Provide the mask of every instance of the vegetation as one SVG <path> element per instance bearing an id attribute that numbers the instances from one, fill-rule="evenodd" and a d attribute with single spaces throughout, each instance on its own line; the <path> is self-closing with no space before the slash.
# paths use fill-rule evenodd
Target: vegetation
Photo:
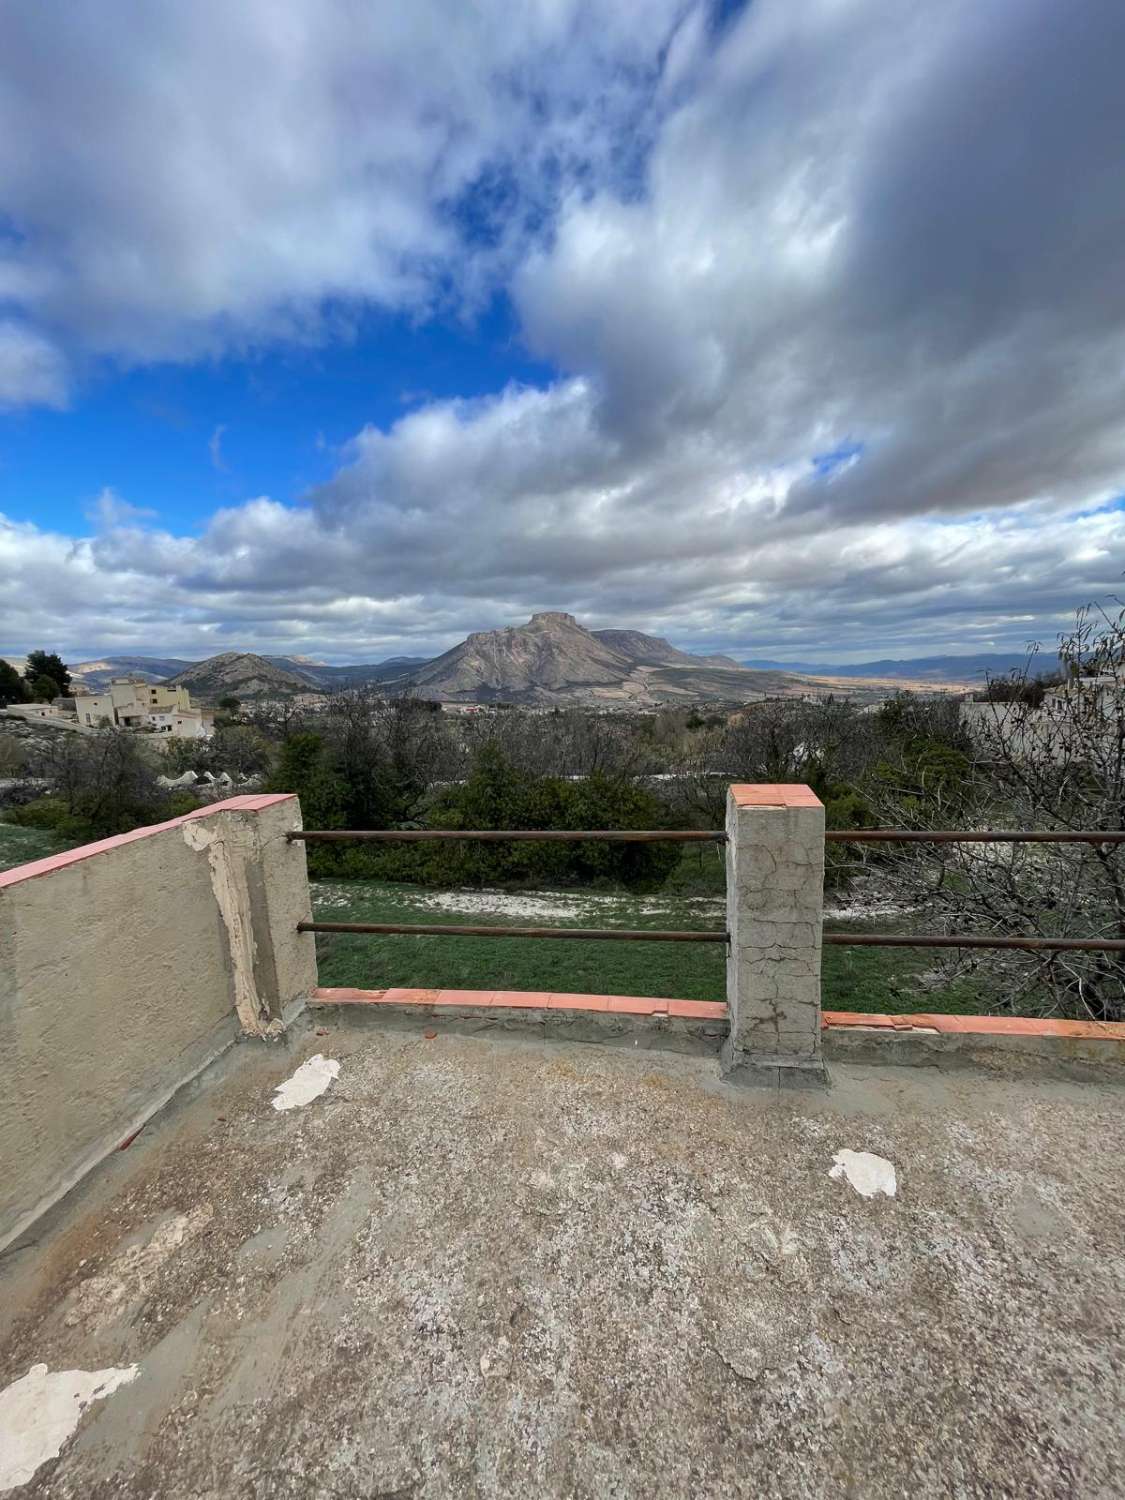
<path id="1" fill-rule="evenodd" d="M 0 778 L 11 778 L 22 774 L 25 768 L 27 759 L 26 751 L 22 742 L 13 736 L 0 733 Z"/>
<path id="2" fill-rule="evenodd" d="M 40 650 L 33 650 L 27 655 L 24 678 L 37 701 L 49 701 L 55 697 L 65 695 L 69 690 L 71 682 L 69 670 L 58 654 Z"/>
<path id="3" fill-rule="evenodd" d="M 53 794 L 5 815 L 25 830 L 74 839 L 120 831 L 191 806 L 160 791 L 156 771 L 226 772 L 299 795 L 307 828 L 567 829 L 721 827 L 729 782 L 808 782 L 824 801 L 828 827 L 1125 829 L 1125 617 L 1088 609 L 1062 643 L 1058 681 L 1013 676 L 991 686 L 966 732 L 959 703 L 947 696 L 897 695 L 874 711 L 838 698 L 763 700 L 731 714 L 670 707 L 655 713 L 514 709 L 464 716 L 441 713 L 431 702 L 379 698 L 371 688 L 340 691 L 314 712 L 280 701 L 241 711 L 235 697 L 211 740 L 165 742 L 163 758 L 136 736 L 108 729 L 93 737 L 58 735 L 26 757 L 6 750 L 7 773 L 47 777 Z M 890 891 L 893 912 L 878 925 L 953 934 L 1125 937 L 1125 874 L 1118 845 L 829 845 L 827 875 L 832 892 Z M 638 892 L 681 903 L 675 925 L 691 925 L 692 901 L 722 893 L 722 862 L 707 846 L 502 842 L 310 845 L 310 870 L 320 880 L 354 881 L 355 910 L 377 911 L 438 888 L 583 891 L 618 900 L 616 920 L 644 927 Z M 1125 1020 L 1125 965 L 1118 954 L 833 949 L 825 952 L 826 1004 L 858 1009 L 936 1008 L 956 1007 Z M 720 994 L 720 954 L 707 948 L 629 951 L 569 944 L 508 951 L 507 945 L 429 947 L 420 940 L 395 950 L 419 960 L 398 982 L 624 989 L 636 993 Z M 360 941 L 325 946 L 326 982 L 360 982 L 359 963 L 381 962 L 382 945 Z M 65 664 L 43 652 L 33 654 L 36 675 L 62 686 Z M 26 693 L 27 682 L 0 675 L 0 691 Z"/>
<path id="4" fill-rule="evenodd" d="M 27 701 L 29 695 L 26 683 L 14 667 L 5 660 L 0 659 L 0 708 Z"/>
<path id="5" fill-rule="evenodd" d="M 197 774 L 226 772 L 233 777 L 241 778 L 266 772 L 273 762 L 276 748 L 267 737 L 250 724 L 222 722 L 208 739 L 171 739 L 164 741 L 162 769 L 166 775 L 174 777 L 190 770 Z"/>
<path id="6" fill-rule="evenodd" d="M 19 826 L 47 831 L 74 842 L 112 835 L 189 810 L 196 805 L 193 798 L 172 798 L 156 783 L 157 764 L 145 740 L 125 730 L 104 729 L 91 736 L 61 733 L 38 745 L 27 761 L 32 774 L 51 781 L 53 794 L 5 811 L 5 821 Z"/>
<path id="7" fill-rule="evenodd" d="M 1002 698 L 980 724 L 974 748 L 919 790 L 888 786 L 884 805 L 888 819 L 915 817 L 919 826 L 941 826 L 954 813 L 960 826 L 1068 831 L 1125 831 L 1125 610 L 1113 615 L 1093 607 L 1080 611 L 1073 631 L 1062 639 L 1059 654 L 1065 669 L 1065 689 L 1053 695 L 1049 705 L 1018 694 Z M 894 855 L 895 877 L 905 896 L 923 907 L 938 931 L 1019 936 L 1125 938 L 1125 874 L 1122 845 L 953 845 Z M 974 963 L 1007 1009 L 1112 1021 L 1125 1020 L 1125 955 L 1112 952 L 1013 952 L 977 958 Z M 953 954 L 943 965 L 948 973 L 966 972 L 971 959 Z"/>

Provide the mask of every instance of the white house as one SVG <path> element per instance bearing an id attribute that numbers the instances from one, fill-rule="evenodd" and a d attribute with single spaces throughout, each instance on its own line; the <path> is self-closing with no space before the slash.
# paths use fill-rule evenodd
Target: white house
<path id="1" fill-rule="evenodd" d="M 213 714 L 193 704 L 186 688 L 121 679 L 112 679 L 107 690 L 101 693 L 86 693 L 75 696 L 78 723 L 92 727 L 108 724 L 182 738 L 206 738 L 213 730 Z"/>

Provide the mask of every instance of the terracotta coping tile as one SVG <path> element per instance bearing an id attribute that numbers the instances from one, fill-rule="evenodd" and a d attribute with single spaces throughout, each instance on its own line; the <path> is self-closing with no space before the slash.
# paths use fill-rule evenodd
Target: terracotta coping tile
<path id="1" fill-rule="evenodd" d="M 608 996 L 608 1012 L 618 1014 L 651 1015 L 667 1015 L 670 1001 L 663 998 L 617 996 Z"/>
<path id="2" fill-rule="evenodd" d="M 338 1001 L 375 1003 L 388 1001 L 392 992 L 381 990 L 366 990 L 353 987 L 318 987 L 313 991 L 312 1000 L 328 1003 Z"/>
<path id="3" fill-rule="evenodd" d="M 730 795 L 737 807 L 747 807 L 820 808 L 822 804 L 811 788 L 802 784 L 732 784 L 729 789 Z"/>
<path id="4" fill-rule="evenodd" d="M 455 989 L 441 989 L 434 1000 L 434 1004 L 440 1006 L 491 1006 L 494 1002 L 493 997 L 496 992 L 488 991 L 462 990 Z"/>
<path id="5" fill-rule="evenodd" d="M 726 1003 L 673 999 L 668 1002 L 668 1012 L 671 1016 L 689 1019 L 703 1019 L 726 1020 L 728 1013 Z"/>
<path id="6" fill-rule="evenodd" d="M 645 1015 L 670 1015 L 685 1019 L 723 1020 L 728 1010 L 724 1003 L 642 997 L 555 992 L 436 990 L 397 988 L 370 990 L 347 987 L 320 987 L 313 991 L 312 1002 L 323 1004 L 381 1004 L 474 1007 L 500 1007 Z"/>
<path id="7" fill-rule="evenodd" d="M 551 1010 L 576 1010 L 604 1012 L 610 1008 L 610 997 L 603 995 L 551 992 L 545 1000 Z"/>
<path id="8" fill-rule="evenodd" d="M 1116 1023 L 978 1015 L 949 1015 L 916 1013 L 901 1015 L 872 1014 L 824 1011 L 822 1015 L 823 1028 L 865 1027 L 900 1031 L 927 1030 L 947 1034 L 1018 1035 L 1125 1041 L 1125 1023 Z"/>
<path id="9" fill-rule="evenodd" d="M 394 988 L 371 990 L 348 987 L 319 987 L 312 992 L 313 1004 L 387 1004 L 419 1006 L 494 1007 L 587 1011 L 648 1016 L 665 1015 L 682 1019 L 725 1020 L 728 1011 L 725 1003 L 648 997 L 537 992 Z M 866 1028 L 903 1032 L 992 1035 L 1019 1035 L 1104 1040 L 1125 1043 L 1125 1024 L 978 1015 L 896 1014 L 824 1011 L 822 1015 L 822 1029 Z"/>
<path id="10" fill-rule="evenodd" d="M 211 804 L 170 820 L 138 828 L 126 833 L 95 841 L 0 873 L 0 889 L 46 875 L 194 820 L 225 811 L 258 811 L 276 803 L 294 799 L 295 793 L 279 794 L 243 794 Z"/>

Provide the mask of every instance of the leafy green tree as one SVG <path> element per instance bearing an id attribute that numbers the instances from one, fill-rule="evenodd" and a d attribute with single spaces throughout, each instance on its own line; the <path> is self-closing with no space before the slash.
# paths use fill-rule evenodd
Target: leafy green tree
<path id="1" fill-rule="evenodd" d="M 304 732 L 291 736 L 283 745 L 276 765 L 267 784 L 269 791 L 296 793 L 300 799 L 304 824 L 309 828 L 328 829 L 348 826 L 345 819 L 348 796 L 348 787 L 328 761 L 325 742 L 320 733 Z"/>
<path id="2" fill-rule="evenodd" d="M 28 654 L 23 677 L 29 684 L 33 684 L 38 677 L 46 677 L 57 685 L 57 692 L 53 696 L 65 695 L 69 690 L 71 682 L 69 670 L 58 654 L 35 649 Z"/>
<path id="3" fill-rule="evenodd" d="M 27 687 L 17 671 L 7 661 L 0 659 L 0 707 L 26 702 L 28 695 Z"/>
<path id="4" fill-rule="evenodd" d="M 37 702 L 48 703 L 60 696 L 60 687 L 58 682 L 45 674 L 39 674 L 30 683 L 30 690 L 32 699 Z"/>
<path id="5" fill-rule="evenodd" d="M 226 695 L 218 699 L 217 707 L 228 713 L 237 713 L 241 706 L 241 701 L 236 695 Z"/>
<path id="6" fill-rule="evenodd" d="M 659 827 L 667 821 L 667 811 L 655 796 L 625 778 L 611 778 L 597 773 L 577 781 L 531 774 L 513 767 L 496 746 L 486 744 L 475 756 L 470 775 L 463 785 L 450 788 L 436 801 L 431 823 L 449 828 L 598 830 Z M 456 845 L 451 849 L 427 847 L 416 877 L 431 883 L 613 882 L 639 889 L 659 887 L 680 861 L 676 845 L 661 843 L 518 842 Z"/>

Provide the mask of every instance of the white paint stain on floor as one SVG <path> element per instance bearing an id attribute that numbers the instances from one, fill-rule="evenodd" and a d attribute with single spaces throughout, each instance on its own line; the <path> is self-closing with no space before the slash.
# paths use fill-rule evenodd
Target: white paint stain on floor
<path id="1" fill-rule="evenodd" d="M 828 1174 L 833 1178 L 846 1178 L 853 1189 L 866 1198 L 871 1198 L 881 1193 L 891 1197 L 895 1197 L 897 1186 L 895 1166 L 888 1160 L 876 1154 L 843 1149 L 834 1154 L 834 1164 Z"/>
<path id="2" fill-rule="evenodd" d="M 283 1111 L 305 1106 L 325 1092 L 340 1072 L 340 1062 L 316 1053 L 299 1066 L 291 1077 L 278 1086 L 271 1102 L 275 1110 Z"/>
<path id="3" fill-rule="evenodd" d="M 36 1364 L 22 1377 L 0 1391 L 0 1493 L 27 1483 L 44 1463 L 57 1456 L 76 1429 L 84 1412 L 93 1402 L 106 1398 L 138 1376 L 140 1368 L 137 1364 L 122 1368 L 112 1367 L 94 1371 L 69 1370 L 50 1373 L 46 1364 Z"/>

